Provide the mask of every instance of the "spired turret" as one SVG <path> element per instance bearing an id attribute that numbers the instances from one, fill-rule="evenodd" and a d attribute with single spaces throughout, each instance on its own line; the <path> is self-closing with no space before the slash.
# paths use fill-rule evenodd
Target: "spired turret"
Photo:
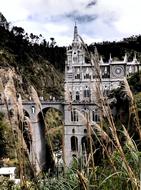
<path id="1" fill-rule="evenodd" d="M 80 49 L 78 48 L 82 48 L 82 46 L 78 32 L 78 29 L 76 24 L 75 22 L 74 31 L 73 40 L 72 44 L 72 48 L 75 50 Z"/>
<path id="2" fill-rule="evenodd" d="M 73 43 L 77 43 L 79 41 L 78 37 L 79 39 L 78 32 L 78 31 L 76 23 L 75 22 L 74 31 Z"/>
<path id="3" fill-rule="evenodd" d="M 79 71 L 80 69 L 81 71 L 80 66 L 81 65 L 84 63 L 85 59 L 85 52 L 82 45 L 81 41 L 80 41 L 77 27 L 76 23 L 75 23 L 72 44 L 67 50 L 67 54 L 66 69 L 65 68 L 66 72 L 66 75 L 65 80 L 70 80 L 68 79 L 72 80 L 73 74 L 69 74 L 72 73 L 76 70 L 74 69 L 78 70 L 79 67 Z M 78 68 L 75 68 L 75 66 L 79 66 Z"/>

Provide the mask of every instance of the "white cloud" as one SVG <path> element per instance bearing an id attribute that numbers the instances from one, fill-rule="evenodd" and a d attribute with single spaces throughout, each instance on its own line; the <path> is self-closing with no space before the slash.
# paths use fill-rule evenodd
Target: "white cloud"
<path id="1" fill-rule="evenodd" d="M 118 0 L 112 1 L 114 0 L 109 0 L 103 1 L 105 0 L 99 0 L 99 9 L 101 9 L 99 16 L 104 19 L 105 15 L 107 16 L 108 12 L 110 12 L 115 19 L 113 23 L 113 25 L 120 34 L 125 35 L 131 35 L 136 33 L 137 34 L 141 33 L 141 27 L 140 23 L 141 13 L 140 9 L 141 5 L 141 1 L 139 0 Z M 110 19 L 109 22 L 110 24 Z"/>
<path id="2" fill-rule="evenodd" d="M 73 33 L 73 25 L 76 16 L 80 22 L 78 24 L 81 37 L 87 38 L 84 40 L 89 43 L 99 40 L 114 40 L 134 34 L 141 34 L 141 27 L 140 23 L 141 13 L 140 9 L 141 5 L 141 0 L 97 0 L 97 3 L 93 6 L 89 6 L 89 8 L 86 6 L 93 0 L 60 0 L 62 1 L 54 0 L 11 0 L 13 1 L 5 0 L 0 0 L 1 7 L 1 11 L 7 19 L 8 21 L 12 21 L 14 25 L 20 26 L 24 28 L 28 33 L 41 34 L 48 39 L 51 37 L 54 37 L 59 45 L 66 45 L 71 42 Z M 93 20 L 94 16 L 97 19 Z"/>
<path id="3" fill-rule="evenodd" d="M 7 0 L 0 0 L 0 10 L 7 19 L 9 21 L 23 20 L 27 18 L 26 17 L 29 13 L 27 9 L 26 9 L 20 5 L 20 0 L 15 0 L 11 1 Z"/>
<path id="4" fill-rule="evenodd" d="M 125 6 L 126 8 L 122 10 L 122 14 L 121 15 L 120 20 L 118 20 L 115 24 L 115 25 L 119 32 L 122 32 L 124 34 L 128 34 L 133 35 L 131 34 L 141 33 L 141 26 L 140 22 L 141 14 L 140 8 L 141 6 L 141 2 L 140 0 L 136 0 L 132 1 L 133 0 L 128 0 L 128 3 L 127 0 Z"/>

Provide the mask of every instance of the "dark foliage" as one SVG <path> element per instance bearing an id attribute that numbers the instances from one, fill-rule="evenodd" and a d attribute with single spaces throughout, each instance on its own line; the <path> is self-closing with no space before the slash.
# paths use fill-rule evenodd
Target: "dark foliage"
<path id="1" fill-rule="evenodd" d="M 128 38 L 124 38 L 123 40 L 115 42 L 115 41 L 112 42 L 106 41 L 99 43 L 95 43 L 90 45 L 89 48 L 90 51 L 94 51 L 94 47 L 96 46 L 100 55 L 102 55 L 104 61 L 108 61 L 110 52 L 113 58 L 117 58 L 121 60 L 124 57 L 125 53 L 128 53 L 128 56 L 129 60 L 132 60 L 134 53 L 137 53 L 138 58 L 140 59 L 141 47 L 141 35 L 137 35 L 139 36 L 132 36 Z"/>
<path id="2" fill-rule="evenodd" d="M 65 47 L 60 47 L 56 46 L 54 47 L 49 45 L 49 44 L 45 39 L 39 43 L 39 41 L 38 43 L 40 37 L 33 35 L 30 34 L 30 36 L 26 33 L 25 32 L 23 28 L 14 26 L 11 31 L 10 31 L 4 27 L 2 26 L 0 26 L 0 49 L 5 49 L 9 52 L 15 55 L 17 65 L 15 65 L 15 67 L 18 66 L 18 67 L 25 66 L 29 66 L 29 64 L 32 64 L 31 58 L 34 62 L 35 59 L 36 61 L 39 60 L 41 58 L 47 60 L 58 69 L 62 71 L 63 71 L 64 67 L 65 59 L 65 51 L 66 53 Z"/>

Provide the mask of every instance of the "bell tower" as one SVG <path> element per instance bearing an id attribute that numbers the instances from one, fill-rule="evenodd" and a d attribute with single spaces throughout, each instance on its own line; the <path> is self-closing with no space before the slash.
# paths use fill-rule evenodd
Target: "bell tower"
<path id="1" fill-rule="evenodd" d="M 66 166 L 70 166 L 71 163 L 74 157 L 78 157 L 82 156 L 84 149 L 86 149 L 87 124 L 89 122 L 98 121 L 99 119 L 97 105 L 96 107 L 93 94 L 94 92 L 94 83 L 93 78 L 94 78 L 92 70 L 92 66 L 90 62 L 86 60 L 85 52 L 83 44 L 79 38 L 78 31 L 76 24 L 75 23 L 74 30 L 74 34 L 72 44 L 67 49 L 67 58 L 65 66 L 65 94 L 64 117 L 64 155 Z"/>

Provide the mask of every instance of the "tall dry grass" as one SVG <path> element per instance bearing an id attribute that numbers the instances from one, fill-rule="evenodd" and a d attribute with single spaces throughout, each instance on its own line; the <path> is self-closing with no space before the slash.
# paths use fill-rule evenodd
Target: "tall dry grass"
<path id="1" fill-rule="evenodd" d="M 5 116 L 8 121 L 10 125 L 11 130 L 13 135 L 10 137 L 13 138 L 14 147 L 13 151 L 15 152 L 15 159 L 19 160 L 18 161 L 19 167 L 19 173 L 21 185 L 21 187 L 24 183 L 26 178 L 25 167 L 27 160 L 29 163 L 30 167 L 34 173 L 34 176 L 36 176 L 36 173 L 34 167 L 33 169 L 33 164 L 29 158 L 30 158 L 29 151 L 27 147 L 26 143 L 23 136 L 24 124 L 25 117 L 24 116 L 24 112 L 23 108 L 21 95 L 17 93 L 14 82 L 15 78 L 17 78 L 15 71 L 13 69 L 10 69 L 6 70 L 2 70 L 2 72 L 0 81 L 0 85 L 1 101 L 3 105 L 4 103 L 5 109 L 4 107 Z M 12 112 L 12 118 L 11 115 L 11 110 Z M 26 156 L 25 154 L 26 151 Z"/>
<path id="2" fill-rule="evenodd" d="M 85 190 L 94 189 L 103 189 L 105 185 L 105 190 L 109 187 L 108 184 L 111 179 L 114 185 L 115 175 L 117 180 L 122 181 L 124 176 L 124 180 L 127 184 L 126 189 L 130 189 L 128 185 L 134 190 L 139 190 L 140 186 L 140 173 L 140 157 L 138 149 L 135 143 L 125 127 L 122 124 L 122 132 L 118 134 L 118 126 L 116 126 L 108 100 L 108 96 L 106 98 L 103 92 L 102 79 L 99 62 L 99 56 L 96 48 L 94 54 L 89 52 L 82 38 L 80 37 L 81 42 L 86 52 L 86 55 L 89 59 L 93 68 L 93 75 L 96 75 L 94 88 L 95 90 L 95 102 L 99 110 L 100 116 L 100 123 L 91 123 L 87 114 L 82 116 L 88 132 L 87 135 L 89 139 L 90 151 L 88 155 L 86 156 L 86 160 L 81 168 L 76 168 L 74 175 L 77 179 L 77 183 L 79 184 L 76 189 L 80 188 Z M 20 171 L 21 185 L 23 185 L 24 179 L 24 148 L 28 153 L 27 147 L 22 134 L 23 132 L 23 128 L 24 116 L 21 96 L 17 97 L 17 93 L 15 88 L 14 81 L 15 72 L 10 70 L 8 76 L 4 80 L 0 80 L 0 91 L 3 95 L 3 100 L 7 109 L 7 113 L 11 128 L 13 132 L 13 136 L 15 144 L 15 155 L 19 160 L 20 167 Z M 132 112 L 135 116 L 136 126 L 141 139 L 141 133 L 139 120 L 135 103 L 132 93 L 128 84 L 128 80 L 124 79 L 123 89 L 124 93 L 128 96 L 130 100 L 129 111 L 129 120 Z M 94 140 L 92 137 L 93 135 L 100 145 L 102 149 L 104 155 L 106 155 L 106 165 L 108 162 L 108 168 L 103 161 L 102 167 L 104 168 L 105 175 L 98 173 L 99 166 L 95 165 L 95 154 L 97 150 L 93 148 Z M 37 106 L 38 110 L 41 112 L 45 123 L 44 113 L 42 111 L 42 107 L 37 93 L 33 86 L 31 86 L 31 94 L 32 98 Z M 9 114 L 9 100 L 13 106 L 14 111 L 15 115 L 15 123 L 13 123 Z M 72 100 L 70 94 L 66 94 L 68 95 L 68 100 L 67 100 L 70 104 L 70 112 L 72 109 Z M 124 146 L 120 140 L 120 135 L 124 134 L 126 140 Z M 53 152 L 52 143 L 50 139 L 48 139 L 52 151 L 52 155 L 54 155 Z M 73 188 L 70 184 L 68 184 L 67 189 L 75 189 L 75 183 Z M 15 126 L 17 133 L 18 137 L 16 140 L 14 132 Z M 135 169 L 131 163 L 131 159 L 133 160 L 133 164 L 138 165 Z M 21 132 L 19 129 L 18 125 L 21 125 Z M 48 127 L 47 130 L 48 138 L 50 138 L 48 132 Z M 130 157 L 126 157 L 128 152 Z M 81 111 L 77 110 L 80 115 Z M 69 176 L 71 179 L 72 174 Z M 106 171 L 106 169 L 112 171 Z M 105 159 L 103 155 L 103 160 Z M 31 167 L 33 166 L 31 162 Z M 127 124 L 130 125 L 130 122 Z M 35 174 L 36 177 L 36 171 Z"/>
<path id="3" fill-rule="evenodd" d="M 96 47 L 94 53 L 90 53 L 87 48 L 82 38 L 80 37 L 81 42 L 84 49 L 85 49 L 86 55 L 90 61 L 93 68 L 92 70 L 94 75 L 96 76 L 94 86 L 96 98 L 95 101 L 99 109 L 100 117 L 100 124 L 95 123 L 92 125 L 89 120 L 87 115 L 85 119 L 83 118 L 85 124 L 88 130 L 87 134 L 89 139 L 90 147 L 90 152 L 87 156 L 86 163 L 87 168 L 92 166 L 92 173 L 84 173 L 84 168 L 81 168 L 81 171 L 77 172 L 80 182 L 84 189 L 90 189 L 90 186 L 96 189 L 104 184 L 108 183 L 109 179 L 113 178 L 113 184 L 114 182 L 114 177 L 116 176 L 122 181 L 121 174 L 125 177 L 125 181 L 131 186 L 131 189 L 137 189 L 139 190 L 140 186 L 140 176 L 139 172 L 138 173 L 134 167 L 132 163 L 131 165 L 130 159 L 134 159 L 134 164 L 137 164 L 140 169 L 140 164 L 139 151 L 136 146 L 125 127 L 122 125 L 123 131 L 126 141 L 125 145 L 120 141 L 122 134 L 118 132 L 119 128 L 116 124 L 112 114 L 112 110 L 111 109 L 108 101 L 108 97 L 105 97 L 102 83 L 102 79 L 99 62 L 100 61 L 98 53 Z M 93 140 L 92 138 L 93 134 L 100 144 L 104 153 L 107 157 L 109 165 L 109 168 L 112 168 L 113 173 L 109 174 L 109 176 L 105 176 L 105 178 L 101 183 L 99 179 L 99 184 L 97 187 L 96 181 L 99 177 L 97 173 L 97 167 L 94 160 L 96 150 L 93 149 Z M 126 78 L 123 79 L 123 85 L 122 89 L 130 99 L 129 112 L 129 120 L 132 113 L 134 114 L 137 128 L 138 129 L 139 137 L 141 137 L 141 132 L 139 120 L 135 103 L 133 96 Z M 92 184 L 88 186 L 84 185 L 84 180 L 86 177 L 88 182 L 92 176 Z M 120 166 L 121 170 L 119 170 L 119 165 L 117 165 L 117 161 L 114 156 L 115 152 L 117 152 Z M 72 101 L 70 96 L 68 100 L 70 104 L 70 111 L 72 108 Z M 131 153 L 129 158 L 127 155 L 128 151 Z M 106 121 L 106 128 L 104 127 Z M 125 151 L 125 146 L 126 144 L 126 149 Z M 128 190 L 128 185 L 126 187 Z M 130 125 L 130 122 L 127 124 Z M 79 110 L 76 111 L 80 112 Z"/>

